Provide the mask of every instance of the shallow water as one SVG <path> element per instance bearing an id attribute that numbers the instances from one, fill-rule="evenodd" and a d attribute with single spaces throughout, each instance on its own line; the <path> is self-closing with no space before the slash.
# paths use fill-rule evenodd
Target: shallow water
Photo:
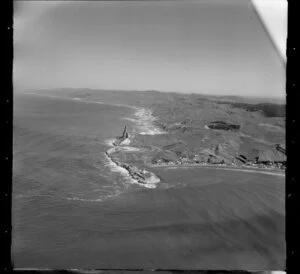
<path id="1" fill-rule="evenodd" d="M 283 269 L 285 261 L 284 192 L 284 178 L 271 175 L 207 169 L 153 169 L 162 179 L 155 189 L 148 189 L 131 182 L 120 170 L 109 163 L 104 153 L 110 146 L 109 140 L 121 134 L 124 124 L 124 116 L 134 120 L 134 109 L 120 106 L 86 103 L 76 100 L 16 95 L 14 108 L 13 213 L 13 260 L 16 267 L 79 268 L 119 268 L 212 269 Z M 146 129 L 131 121 L 137 131 Z"/>

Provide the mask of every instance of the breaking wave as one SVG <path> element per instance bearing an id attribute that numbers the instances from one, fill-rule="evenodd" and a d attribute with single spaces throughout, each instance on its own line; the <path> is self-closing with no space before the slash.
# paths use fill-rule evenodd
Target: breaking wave
<path id="1" fill-rule="evenodd" d="M 152 135 L 165 134 L 166 132 L 161 130 L 154 125 L 154 121 L 158 120 L 152 115 L 152 111 L 150 109 L 144 108 L 136 108 L 135 107 L 136 111 L 133 115 L 133 117 L 129 117 L 123 118 L 132 122 L 137 126 L 138 132 L 139 134 L 144 135 Z"/>

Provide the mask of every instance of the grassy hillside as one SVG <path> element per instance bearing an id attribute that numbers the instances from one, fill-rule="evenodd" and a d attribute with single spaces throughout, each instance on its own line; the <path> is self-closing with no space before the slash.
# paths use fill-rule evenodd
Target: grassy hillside
<path id="1" fill-rule="evenodd" d="M 175 162 L 180 159 L 201 162 L 234 164 L 239 165 L 245 162 L 284 162 L 286 157 L 282 150 L 278 150 L 276 145 L 285 146 L 285 105 L 269 102 L 234 96 L 221 97 L 192 94 L 166 93 L 155 91 L 147 91 L 143 92 L 135 91 L 91 90 L 80 89 L 74 90 L 64 89 L 46 92 L 59 96 L 84 98 L 86 100 L 125 104 L 150 108 L 157 119 L 155 125 L 168 133 L 161 135 L 136 135 L 132 141 L 132 145 L 149 148 L 146 156 L 144 155 L 140 162 L 147 163 L 159 160 L 166 162 Z"/>

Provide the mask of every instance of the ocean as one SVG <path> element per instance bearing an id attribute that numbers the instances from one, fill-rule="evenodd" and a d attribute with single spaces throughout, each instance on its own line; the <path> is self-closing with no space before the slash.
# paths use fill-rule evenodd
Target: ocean
<path id="1" fill-rule="evenodd" d="M 17 94 L 14 99 L 13 142 L 13 204 L 12 208 L 13 222 L 12 254 L 14 266 L 18 268 L 88 269 L 238 269 L 259 270 L 268 269 L 279 270 L 285 268 L 285 209 L 284 200 L 285 194 L 284 177 L 267 174 L 249 173 L 224 170 L 193 168 L 174 169 L 164 168 L 153 170 L 162 180 L 153 187 L 143 186 L 132 181 L 124 170 L 117 167 L 104 154 L 111 146 L 113 138 L 120 135 L 125 125 L 129 126 L 133 132 L 141 134 L 158 134 L 162 133 L 152 125 L 153 118 L 149 110 L 121 105 L 111 105 L 100 102 L 88 102 L 78 99 L 67 99 L 29 94 L 25 95 Z"/>

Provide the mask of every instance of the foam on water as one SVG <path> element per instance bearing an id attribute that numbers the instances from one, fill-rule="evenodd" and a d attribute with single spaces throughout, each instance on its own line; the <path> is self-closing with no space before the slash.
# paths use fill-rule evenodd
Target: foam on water
<path id="1" fill-rule="evenodd" d="M 156 119 L 152 114 L 152 112 L 150 109 L 142 108 L 143 107 L 137 108 L 136 106 L 136 112 L 133 114 L 134 118 L 129 117 L 123 118 L 130 121 L 134 123 L 137 127 L 139 131 L 138 133 L 142 135 L 153 135 L 163 134 L 167 133 L 159 129 L 153 124 Z"/>
<path id="2" fill-rule="evenodd" d="M 105 152 L 105 157 L 106 161 L 105 166 L 109 168 L 111 172 L 115 172 L 121 174 L 124 180 L 124 183 L 129 184 L 136 184 L 143 187 L 150 188 L 156 188 L 156 184 L 161 180 L 157 180 L 157 178 L 152 178 L 147 182 L 149 183 L 142 184 L 140 183 L 136 180 L 131 177 L 128 170 L 124 168 L 119 166 L 114 162 L 112 161 L 108 155 L 118 150 L 119 151 L 127 152 L 134 151 L 139 151 L 139 149 L 138 148 L 126 146 L 122 147 L 115 147 L 114 148 L 112 139 L 106 141 L 106 144 L 111 144 L 111 148 L 107 150 L 107 155 Z"/>
<path id="3" fill-rule="evenodd" d="M 121 148 L 122 151 L 127 152 L 140 151 L 140 149 L 135 147 L 125 146 Z"/>
<path id="4" fill-rule="evenodd" d="M 105 157 L 106 161 L 105 166 L 109 168 L 111 172 L 115 172 L 121 174 L 124 180 L 124 183 L 128 184 L 136 184 L 143 187 L 150 188 L 156 188 L 156 184 L 159 182 L 156 180 L 150 180 L 148 183 L 144 184 L 139 183 L 139 182 L 131 177 L 127 169 L 124 168 L 119 166 L 115 163 L 105 154 Z M 126 147 L 123 148 L 126 150 Z"/>
<path id="5" fill-rule="evenodd" d="M 110 198 L 113 198 L 119 195 L 120 193 L 121 195 L 121 191 L 120 190 L 116 190 L 113 194 L 103 195 L 103 197 L 95 198 L 96 199 L 90 198 L 92 199 L 87 198 L 73 197 L 63 197 L 64 199 L 69 200 L 85 202 L 102 202 Z"/>
<path id="6" fill-rule="evenodd" d="M 137 128 L 138 134 L 145 135 L 153 135 L 162 134 L 166 133 L 157 128 L 153 123 L 157 119 L 152 116 L 152 111 L 149 109 L 141 107 L 136 107 L 127 105 L 119 104 L 113 104 L 116 105 L 125 106 L 130 107 L 136 110 L 132 117 L 128 117 L 122 118 L 132 122 L 135 126 L 133 131 L 134 133 Z M 127 169 L 123 168 L 119 166 L 115 163 L 106 155 L 105 156 L 107 161 L 106 165 L 110 168 L 112 172 L 119 172 L 125 179 L 126 183 L 137 184 L 144 187 L 149 188 L 156 188 L 157 183 L 161 181 L 155 177 L 151 178 L 147 183 L 143 184 L 140 183 L 136 180 L 131 177 Z M 130 142 L 129 138 L 127 143 L 123 143 L 124 146 L 114 147 L 114 143 L 116 139 L 110 139 L 105 141 L 106 145 L 110 146 L 111 148 L 107 150 L 108 155 L 117 151 L 128 152 L 139 151 L 141 149 L 129 146 Z"/>
<path id="7" fill-rule="evenodd" d="M 115 163 L 105 154 L 106 163 L 105 164 L 106 167 L 109 167 L 112 172 L 117 172 L 125 176 L 129 174 L 129 173 L 126 169 L 119 166 Z"/>
<path id="8" fill-rule="evenodd" d="M 109 168 L 111 172 L 115 172 L 121 174 L 124 180 L 124 183 L 128 184 L 136 184 L 143 187 L 150 188 L 156 188 L 156 184 L 160 181 L 155 178 L 151 179 L 150 179 L 148 183 L 142 184 L 140 183 L 136 180 L 131 177 L 127 169 L 124 168 L 119 166 L 115 163 L 105 154 L 105 157 L 106 161 L 105 166 Z M 125 151 L 132 151 L 132 149 L 136 149 L 137 148 L 127 147 L 123 147 L 119 149 L 121 149 Z M 113 150 L 115 148 L 112 148 L 107 151 Z"/>
<path id="9" fill-rule="evenodd" d="M 67 200 L 73 200 L 77 201 L 90 202 L 102 202 L 103 200 L 102 198 L 94 199 L 86 199 L 75 197 L 63 197 Z"/>
<path id="10" fill-rule="evenodd" d="M 109 146 L 113 147 L 113 143 L 117 140 L 115 138 L 113 139 L 109 139 L 105 141 L 105 144 Z"/>

